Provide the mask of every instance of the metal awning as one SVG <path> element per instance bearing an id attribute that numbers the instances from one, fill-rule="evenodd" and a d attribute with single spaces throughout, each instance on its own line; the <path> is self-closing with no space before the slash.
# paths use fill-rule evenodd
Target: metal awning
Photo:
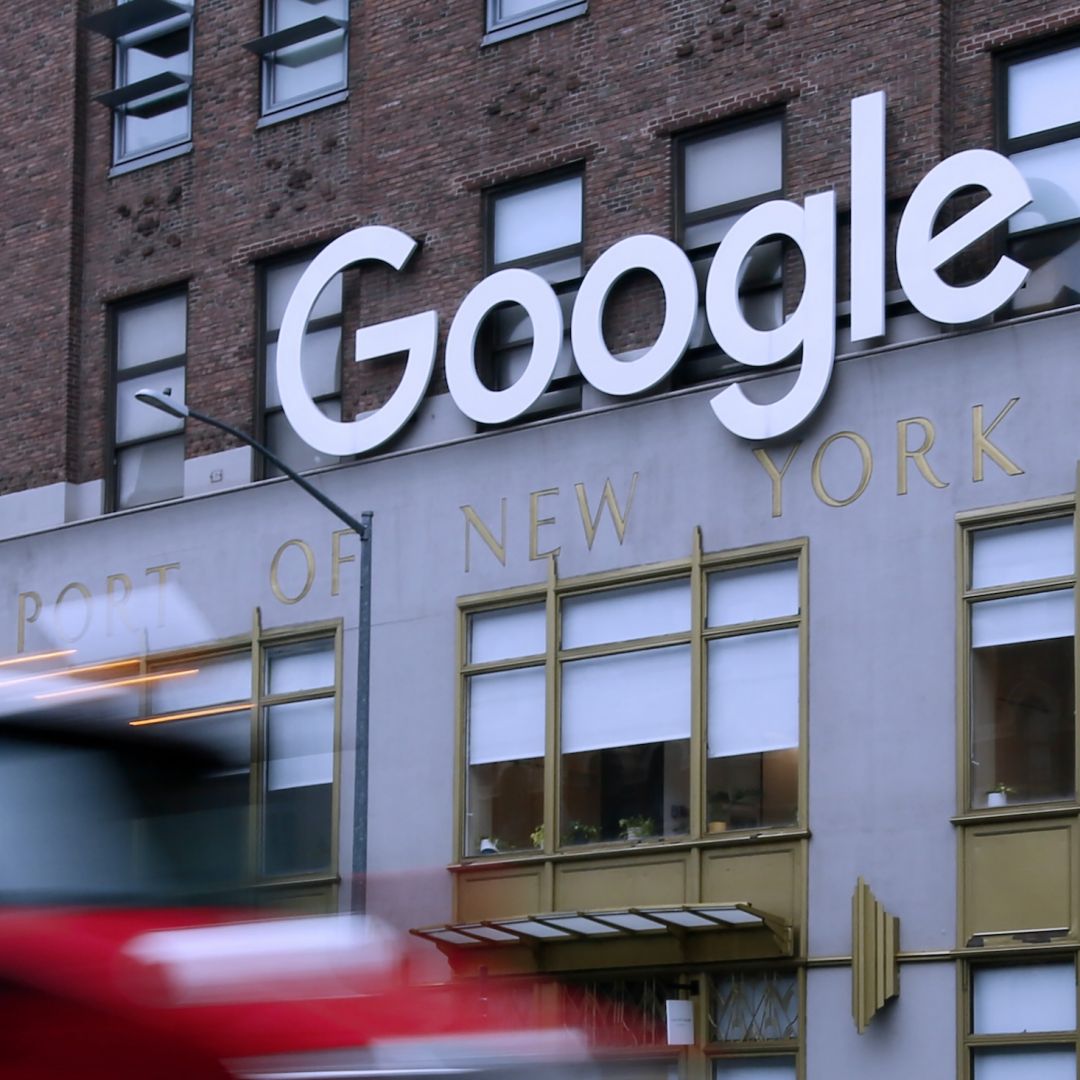
<path id="1" fill-rule="evenodd" d="M 767 928 L 785 951 L 790 948 L 791 928 L 786 922 L 743 901 L 687 905 L 654 905 L 613 909 L 544 913 L 412 929 L 411 933 L 440 945 L 463 949 L 518 945 L 540 946 L 560 943 L 622 939 L 660 935 L 679 936 L 711 931 L 729 932 L 757 928 Z"/>

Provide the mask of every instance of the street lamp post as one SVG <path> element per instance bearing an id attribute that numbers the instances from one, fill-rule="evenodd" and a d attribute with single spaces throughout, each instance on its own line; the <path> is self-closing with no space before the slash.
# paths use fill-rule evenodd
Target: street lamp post
<path id="1" fill-rule="evenodd" d="M 136 391 L 135 399 L 179 419 L 193 418 L 228 433 L 247 445 L 274 465 L 356 534 L 360 542 L 359 616 L 356 673 L 355 781 L 353 836 L 353 869 L 352 910 L 359 911 L 365 908 L 365 881 L 367 858 L 368 750 L 371 609 L 370 601 L 372 512 L 362 512 L 359 520 L 318 489 L 279 458 L 273 451 L 233 425 L 192 408 L 182 400 L 173 398 L 167 389 L 164 393 L 145 388 Z"/>

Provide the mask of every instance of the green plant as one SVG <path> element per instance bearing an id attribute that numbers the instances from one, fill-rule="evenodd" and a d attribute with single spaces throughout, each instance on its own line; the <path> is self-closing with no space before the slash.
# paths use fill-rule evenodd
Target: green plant
<path id="1" fill-rule="evenodd" d="M 543 849 L 545 841 L 545 830 L 544 823 L 540 823 L 530 832 L 530 839 L 534 848 L 539 849 Z"/>
<path id="2" fill-rule="evenodd" d="M 1004 782 L 1000 782 L 990 789 L 990 793 L 997 793 L 1008 796 L 1016 793 L 1016 789 L 1007 785 Z"/>
<path id="3" fill-rule="evenodd" d="M 561 841 L 565 844 L 577 844 L 594 842 L 600 839 L 600 831 L 599 826 L 575 821 L 571 821 L 566 824 Z"/>
<path id="4" fill-rule="evenodd" d="M 656 835 L 657 829 L 654 821 L 651 817 L 644 815 L 637 815 L 618 820 L 622 838 L 629 839 L 632 833 L 639 837 Z"/>

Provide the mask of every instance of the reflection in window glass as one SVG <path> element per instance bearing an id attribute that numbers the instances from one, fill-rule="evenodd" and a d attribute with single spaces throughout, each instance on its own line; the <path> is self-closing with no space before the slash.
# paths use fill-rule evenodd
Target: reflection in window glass
<path id="1" fill-rule="evenodd" d="M 532 416 L 576 403 L 576 398 L 560 392 L 560 382 L 577 375 L 570 340 L 570 312 L 582 273 L 583 183 L 582 175 L 562 175 L 555 178 L 515 185 L 488 194 L 487 264 L 492 271 L 521 265 L 545 278 L 553 287 L 564 310 L 564 340 L 549 392 L 527 412 Z M 526 367 L 532 352 L 532 323 L 519 305 L 502 305 L 485 321 L 488 361 L 484 379 L 492 389 L 503 389 L 514 384 Z"/>
<path id="2" fill-rule="evenodd" d="M 304 471 L 336 463 L 340 459 L 314 449 L 299 437 L 283 412 L 277 380 L 277 343 L 284 311 L 297 282 L 309 263 L 308 259 L 291 260 L 267 266 L 262 275 L 262 358 L 263 438 L 267 446 L 293 470 Z M 343 284 L 341 274 L 336 274 L 321 292 L 311 312 L 301 346 L 301 372 L 306 389 L 321 412 L 334 421 L 341 420 L 341 380 Z M 279 468 L 265 461 L 260 466 L 266 476 L 281 475 Z"/>
<path id="3" fill-rule="evenodd" d="M 1080 117 L 1073 95 L 1062 93 L 1060 87 L 1071 85 L 1080 69 L 1080 48 L 1056 49 L 1037 56 L 1005 62 L 1006 134 L 1002 148 L 1027 180 L 1034 200 L 1009 219 L 1008 254 L 1033 271 L 1004 310 L 1011 314 L 1027 313 L 1080 302 L 1080 257 L 1077 253 L 1078 227 L 1080 223 L 1080 190 L 1076 183 L 1080 139 L 1075 138 L 1074 124 Z"/>
<path id="4" fill-rule="evenodd" d="M 184 485 L 184 421 L 137 401 L 134 393 L 146 387 L 184 400 L 187 302 L 186 293 L 175 293 L 168 296 L 118 305 L 113 312 L 114 346 L 114 404 L 113 438 L 115 470 L 113 502 L 117 510 L 183 496 Z"/>
<path id="5" fill-rule="evenodd" d="M 264 54 L 264 111 L 268 112 L 342 89 L 347 85 L 347 33 L 348 15 L 347 0 L 266 0 L 266 31 L 268 35 L 292 30 L 292 40 Z"/>
<path id="6" fill-rule="evenodd" d="M 272 705 L 266 708 L 267 756 L 264 819 L 264 871 L 271 875 L 296 874 L 330 869 L 331 861 L 332 811 L 334 764 L 334 701 L 329 698 Z"/>

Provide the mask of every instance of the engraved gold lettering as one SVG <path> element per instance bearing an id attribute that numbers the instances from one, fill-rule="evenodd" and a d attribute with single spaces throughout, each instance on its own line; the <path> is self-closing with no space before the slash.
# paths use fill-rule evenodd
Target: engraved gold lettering
<path id="1" fill-rule="evenodd" d="M 540 498 L 559 495 L 559 488 L 549 488 L 530 493 L 530 560 L 539 560 L 553 555 L 557 556 L 561 550 L 561 546 L 544 551 L 538 551 L 538 532 L 540 527 L 556 523 L 556 517 L 538 518 Z"/>
<path id="2" fill-rule="evenodd" d="M 158 579 L 158 626 L 164 626 L 166 622 L 166 606 L 167 576 L 170 570 L 180 570 L 181 564 L 177 562 L 150 567 L 144 572 L 148 576 L 156 574 Z"/>
<path id="3" fill-rule="evenodd" d="M 76 581 L 68 584 L 63 587 L 57 597 L 53 612 L 53 620 L 57 633 L 70 643 L 77 641 L 84 635 L 89 627 L 91 616 L 91 592 L 85 584 Z M 64 602 L 71 593 L 78 593 L 83 599 L 82 623 L 77 632 L 72 633 L 62 617 Z"/>
<path id="4" fill-rule="evenodd" d="M 936 431 L 931 421 L 924 417 L 913 417 L 897 421 L 897 495 L 904 495 L 908 494 L 908 473 L 907 462 L 912 459 L 920 473 L 931 486 L 938 489 L 947 487 L 948 483 L 939 479 L 926 459 L 927 454 L 933 446 L 936 438 Z M 908 429 L 913 426 L 921 428 L 923 433 L 922 444 L 916 449 L 909 449 Z"/>
<path id="5" fill-rule="evenodd" d="M 42 610 L 42 598 L 37 592 L 30 591 L 18 594 L 17 638 L 16 651 L 21 654 L 25 651 L 26 639 L 26 628 L 37 620 Z M 28 611 L 28 602 L 32 603 L 32 611 Z"/>
<path id="6" fill-rule="evenodd" d="M 465 517 L 465 572 L 469 572 L 471 568 L 471 541 L 470 524 L 502 565 L 506 566 L 506 535 L 507 501 L 504 497 L 501 501 L 501 526 L 500 539 L 497 541 L 492 533 L 470 505 L 464 505 L 460 507 Z"/>
<path id="7" fill-rule="evenodd" d="M 753 452 L 756 459 L 760 462 L 770 478 L 772 490 L 772 507 L 771 516 L 775 518 L 782 516 L 782 482 L 787 470 L 801 445 L 801 442 L 797 442 L 792 447 L 788 454 L 783 466 L 778 470 L 764 448 L 755 448 Z"/>
<path id="8" fill-rule="evenodd" d="M 133 588 L 133 584 L 129 576 L 124 573 L 108 575 L 106 583 L 106 631 L 109 636 L 113 633 L 114 625 L 114 612 L 121 622 L 128 630 L 132 629 L 125 606 Z M 115 588 L 118 584 L 122 588 L 118 597 Z"/>
<path id="9" fill-rule="evenodd" d="M 355 554 L 342 556 L 341 551 L 341 541 L 344 536 L 356 535 L 352 529 L 343 529 L 332 532 L 332 559 L 331 596 L 339 596 L 340 588 L 340 568 L 342 564 L 356 561 Z"/>
<path id="10" fill-rule="evenodd" d="M 577 499 L 587 542 L 587 548 L 591 551 L 598 529 L 604 507 L 607 507 L 615 528 L 619 545 L 623 543 L 628 520 L 631 512 L 639 474 L 635 471 L 632 475 L 625 512 L 621 512 L 614 493 L 610 478 L 606 478 L 597 510 L 594 516 L 589 506 L 587 493 L 584 483 L 575 484 Z"/>
<path id="11" fill-rule="evenodd" d="M 278 548 L 273 557 L 270 570 L 270 581 L 272 590 L 276 598 L 282 603 L 289 605 L 298 603 L 308 595 L 314 582 L 315 574 L 315 558 L 311 547 L 301 539 L 291 539 L 286 541 Z M 279 567 L 282 556 L 290 547 L 296 547 L 303 553 L 306 564 L 306 575 L 304 584 L 300 592 L 292 597 L 287 596 L 281 586 L 279 579 Z"/>
<path id="12" fill-rule="evenodd" d="M 982 404 L 973 406 L 972 425 L 972 444 L 973 482 L 981 482 L 984 478 L 983 456 L 989 457 L 1009 476 L 1022 475 L 1025 471 L 1009 458 L 996 446 L 990 440 L 990 436 L 998 425 L 1018 402 L 1019 398 L 1014 396 L 1002 409 L 988 427 L 983 426 L 983 408 Z"/>
<path id="13" fill-rule="evenodd" d="M 871 478 L 873 462 L 870 447 L 864 438 L 856 433 L 848 431 L 842 431 L 829 436 L 821 445 L 814 457 L 811 472 L 812 485 L 815 493 L 822 502 L 831 507 L 842 507 L 852 504 L 864 492 Z M 825 454 L 829 447 L 840 439 L 845 439 L 853 443 L 859 451 L 862 466 L 859 483 L 852 494 L 842 499 L 838 499 L 826 492 L 821 475 L 821 465 Z"/>

